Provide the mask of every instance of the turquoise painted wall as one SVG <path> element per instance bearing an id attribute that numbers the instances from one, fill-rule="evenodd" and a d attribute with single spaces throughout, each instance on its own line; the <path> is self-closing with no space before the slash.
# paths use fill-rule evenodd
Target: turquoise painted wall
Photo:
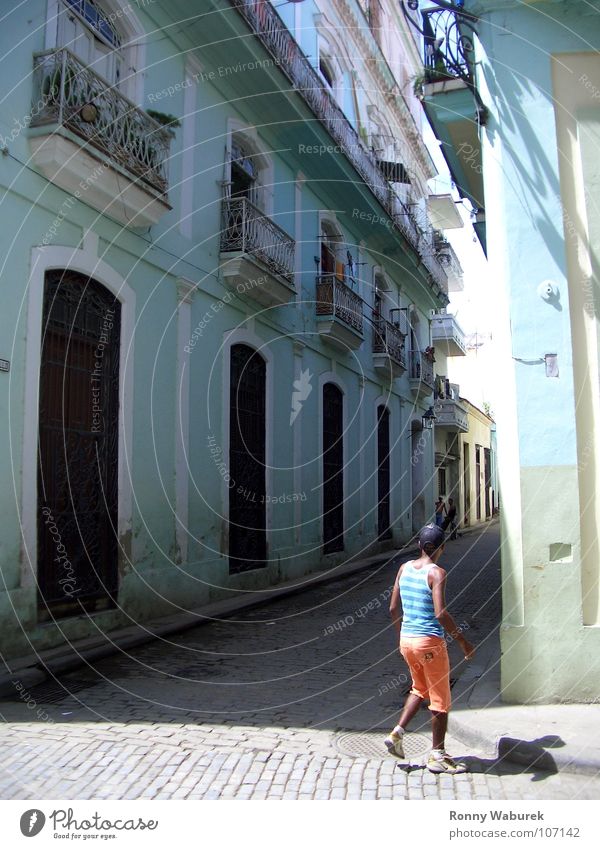
<path id="1" fill-rule="evenodd" d="M 365 320 L 365 342 L 357 352 L 345 355 L 326 345 L 318 335 L 315 314 L 315 255 L 319 254 L 319 211 L 336 210 L 345 248 L 362 261 L 359 285 L 370 317 L 374 265 L 386 271 L 394 289 L 400 287 L 403 307 L 415 302 L 421 313 L 421 343 L 428 344 L 426 316 L 434 303 L 422 273 L 383 224 L 364 223 L 354 215 L 354 199 L 344 200 L 346 186 L 311 176 L 317 160 L 282 146 L 277 124 L 257 129 L 260 144 L 273 153 L 273 219 L 293 237 L 300 223 L 299 301 L 257 315 L 257 303 L 245 295 L 226 299 L 224 308 L 212 311 L 228 294 L 219 275 L 219 237 L 225 149 L 230 119 L 253 125 L 252 99 L 234 100 L 235 78 L 197 83 L 196 102 L 192 237 L 187 239 L 178 226 L 183 192 L 190 175 L 183 173 L 183 128 L 178 128 L 171 148 L 169 200 L 174 209 L 147 233 L 129 231 L 80 201 L 65 209 L 67 194 L 27 166 L 30 154 L 26 129 L 8 143 L 8 155 L 0 158 L 0 183 L 9 190 L 2 200 L 5 224 L 0 232 L 2 265 L 1 356 L 11 359 L 11 373 L 0 375 L 0 421 L 9 437 L 0 453 L 0 567 L 3 584 L 0 588 L 0 649 L 14 655 L 26 648 L 9 607 L 13 603 L 36 648 L 48 647 L 62 639 L 55 629 L 35 627 L 35 589 L 20 589 L 22 546 L 18 517 L 22 496 L 21 474 L 27 307 L 26 289 L 33 247 L 40 244 L 60 209 L 66 215 L 50 243 L 79 249 L 85 229 L 98 234 L 98 256 L 125 279 L 136 295 L 134 355 L 132 455 L 129 459 L 134 498 L 131 532 L 131 560 L 122 577 L 119 600 L 124 610 L 97 614 L 97 627 L 108 628 L 222 598 L 230 589 L 251 589 L 322 568 L 349 555 L 373 553 L 376 534 L 376 398 L 389 392 L 373 368 L 370 323 Z M 230 332 L 243 326 L 264 342 L 271 358 L 272 419 L 268 424 L 272 446 L 271 492 L 275 495 L 301 490 L 302 528 L 295 532 L 296 512 L 293 502 L 272 505 L 269 569 L 229 577 L 225 538 L 226 489 L 206 443 L 209 433 L 225 444 L 223 384 L 228 365 L 221 347 Z M 346 388 L 345 483 L 346 551 L 324 561 L 321 554 L 320 376 L 333 370 Z M 189 439 L 189 546 L 187 562 L 180 562 L 175 519 L 175 425 L 178 344 L 176 279 L 181 276 L 199 283 L 191 307 L 192 330 L 212 310 L 209 328 L 187 361 L 190 382 Z M 415 403 L 405 375 L 389 397 L 392 431 L 392 515 L 396 545 L 411 535 L 410 419 L 419 418 L 426 405 Z M 147 39 L 144 89 L 146 107 L 184 116 L 185 53 L 167 37 Z M 0 135 L 9 136 L 14 117 L 26 114 L 30 104 L 32 53 L 43 48 L 43 31 L 22 18 L 11 27 L 14 58 L 4 64 L 6 97 L 0 112 Z M 295 368 L 293 340 L 304 343 L 302 368 L 311 371 L 313 388 L 299 416 L 301 472 L 294 475 L 294 434 L 289 422 Z M 70 640 L 87 634 L 90 626 L 81 616 L 60 623 Z M 301 38 L 306 52 L 314 56 L 314 30 L 306 27 Z M 32 20 L 43 21 L 46 3 L 36 0 L 30 4 Z M 299 215 L 295 210 L 298 171 L 304 174 Z M 433 467 L 431 458 L 423 457 L 424 477 L 430 489 Z M 141 10 L 138 15 L 151 32 L 156 23 Z M 177 90 L 167 99 L 155 97 L 170 85 Z"/>

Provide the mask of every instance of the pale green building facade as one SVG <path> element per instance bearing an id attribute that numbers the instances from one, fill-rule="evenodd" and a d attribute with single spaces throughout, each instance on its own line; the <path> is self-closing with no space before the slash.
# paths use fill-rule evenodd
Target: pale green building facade
<path id="1" fill-rule="evenodd" d="M 116 0 L 34 0 L 25 14 L 8 14 L 2 28 L 4 99 L 0 121 L 3 218 L 0 407 L 6 438 L 1 458 L 2 504 L 0 515 L 0 651 L 10 659 L 120 627 L 187 610 L 401 545 L 429 515 L 433 501 L 434 454 L 431 433 L 423 434 L 422 417 L 432 402 L 433 382 L 423 353 L 431 343 L 429 316 L 447 304 L 447 277 L 427 214 L 427 183 L 435 171 L 418 132 L 419 105 L 408 89 L 385 111 L 380 77 L 394 81 L 361 5 L 346 2 L 284 10 L 285 23 L 267 2 L 121 3 Z M 343 56 L 330 49 L 350 15 L 357 47 Z M 380 58 L 359 82 L 351 59 L 360 49 Z M 417 46 L 407 28 L 401 37 L 407 64 L 418 62 Z"/>

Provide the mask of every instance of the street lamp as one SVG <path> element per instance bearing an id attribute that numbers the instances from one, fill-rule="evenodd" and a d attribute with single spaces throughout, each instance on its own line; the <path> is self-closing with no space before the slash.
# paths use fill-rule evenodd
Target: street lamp
<path id="1" fill-rule="evenodd" d="M 422 421 L 423 428 L 429 430 L 433 429 L 434 423 L 437 418 L 431 406 L 423 415 L 421 419 Z"/>

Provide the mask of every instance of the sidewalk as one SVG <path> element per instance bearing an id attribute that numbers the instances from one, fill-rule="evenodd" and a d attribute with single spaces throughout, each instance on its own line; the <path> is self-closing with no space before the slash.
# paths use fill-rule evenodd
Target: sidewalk
<path id="1" fill-rule="evenodd" d="M 464 664 L 464 671 L 453 690 L 453 706 L 449 718 L 449 730 L 455 737 L 474 747 L 480 747 L 514 763 L 552 773 L 561 772 L 578 773 L 597 776 L 600 772 L 600 704 L 525 705 L 504 703 L 501 699 L 500 672 L 500 648 L 499 633 L 497 628 L 471 664 Z"/>

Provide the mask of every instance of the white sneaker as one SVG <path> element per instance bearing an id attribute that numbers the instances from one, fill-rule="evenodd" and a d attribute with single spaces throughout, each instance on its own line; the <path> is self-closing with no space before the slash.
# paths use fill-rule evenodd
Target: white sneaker
<path id="1" fill-rule="evenodd" d="M 395 756 L 402 758 L 404 757 L 403 736 L 394 731 L 393 731 L 384 739 L 384 744 L 388 750 L 389 753 Z"/>

